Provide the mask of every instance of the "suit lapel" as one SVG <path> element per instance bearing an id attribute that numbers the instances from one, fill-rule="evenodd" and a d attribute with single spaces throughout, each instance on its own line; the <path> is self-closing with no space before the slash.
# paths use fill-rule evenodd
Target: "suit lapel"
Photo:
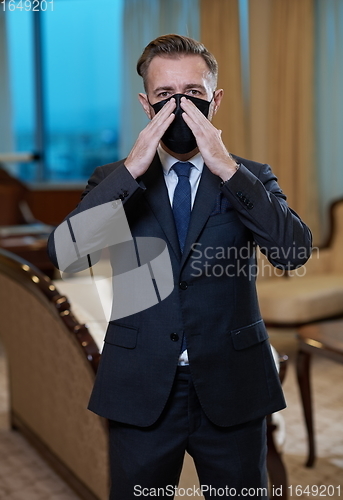
<path id="1" fill-rule="evenodd" d="M 175 254 L 180 261 L 181 258 L 181 253 L 173 215 L 166 185 L 164 178 L 162 166 L 159 159 L 158 154 L 156 154 L 152 163 L 147 171 L 140 179 L 146 188 L 144 195 L 150 207 L 163 230 Z"/>
<path id="2" fill-rule="evenodd" d="M 216 197 L 220 189 L 221 179 L 215 175 L 204 165 L 204 167 L 194 203 L 191 216 L 190 223 L 181 262 L 181 267 L 184 264 L 191 250 L 191 245 L 196 242 L 213 209 Z"/>

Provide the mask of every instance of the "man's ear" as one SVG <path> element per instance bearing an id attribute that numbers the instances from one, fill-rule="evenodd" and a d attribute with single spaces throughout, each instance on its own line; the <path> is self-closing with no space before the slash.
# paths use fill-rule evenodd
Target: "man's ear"
<path id="1" fill-rule="evenodd" d="M 143 93 L 139 93 L 138 96 L 140 102 L 145 112 L 149 119 L 152 119 L 154 115 L 153 110 L 154 109 L 150 106 L 147 95 Z"/>
<path id="2" fill-rule="evenodd" d="M 214 102 L 213 112 L 213 116 L 215 115 L 221 103 L 224 93 L 223 89 L 219 89 L 214 92 L 213 102 Z"/>

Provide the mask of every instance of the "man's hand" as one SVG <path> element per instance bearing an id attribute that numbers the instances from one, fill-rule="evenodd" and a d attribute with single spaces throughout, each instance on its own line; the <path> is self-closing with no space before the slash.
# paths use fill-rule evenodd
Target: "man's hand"
<path id="1" fill-rule="evenodd" d="M 145 173 L 149 167 L 155 155 L 160 140 L 167 129 L 174 119 L 175 115 L 173 112 L 176 106 L 175 99 L 173 98 L 168 102 L 162 108 L 152 119 L 149 123 L 140 133 L 132 149 L 125 162 L 126 167 L 135 179 Z"/>
<path id="2" fill-rule="evenodd" d="M 198 147 L 206 165 L 214 174 L 218 176 L 224 181 L 230 179 L 237 169 L 237 165 L 235 161 L 227 150 L 221 138 L 221 131 L 215 128 L 212 124 L 194 104 L 189 99 L 182 97 L 180 105 L 184 111 L 183 118 L 192 131 L 196 139 Z"/>

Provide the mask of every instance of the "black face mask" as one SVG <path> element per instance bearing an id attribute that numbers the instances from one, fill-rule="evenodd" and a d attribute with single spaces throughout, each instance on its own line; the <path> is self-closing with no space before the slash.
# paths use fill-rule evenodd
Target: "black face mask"
<path id="1" fill-rule="evenodd" d="M 161 140 L 171 151 L 180 154 L 188 153 L 195 149 L 197 146 L 196 140 L 194 135 L 182 117 L 183 110 L 180 105 L 181 98 L 184 97 L 191 100 L 200 111 L 207 117 L 209 112 L 209 106 L 212 101 L 207 101 L 193 96 L 182 94 L 175 94 L 169 98 L 151 105 L 156 113 L 174 96 L 176 103 L 176 107 L 174 111 L 175 117 L 173 121 L 166 131 Z"/>

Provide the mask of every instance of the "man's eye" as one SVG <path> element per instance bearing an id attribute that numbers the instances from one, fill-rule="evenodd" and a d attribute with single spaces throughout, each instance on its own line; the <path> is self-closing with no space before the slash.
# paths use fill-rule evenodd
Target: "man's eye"
<path id="1" fill-rule="evenodd" d="M 158 94 L 158 97 L 164 98 L 168 97 L 169 93 L 170 92 L 164 91 L 166 92 L 162 92 Z"/>
<path id="2" fill-rule="evenodd" d="M 201 95 L 201 92 L 198 90 L 194 89 L 190 89 L 188 92 L 189 94 L 194 95 Z"/>

